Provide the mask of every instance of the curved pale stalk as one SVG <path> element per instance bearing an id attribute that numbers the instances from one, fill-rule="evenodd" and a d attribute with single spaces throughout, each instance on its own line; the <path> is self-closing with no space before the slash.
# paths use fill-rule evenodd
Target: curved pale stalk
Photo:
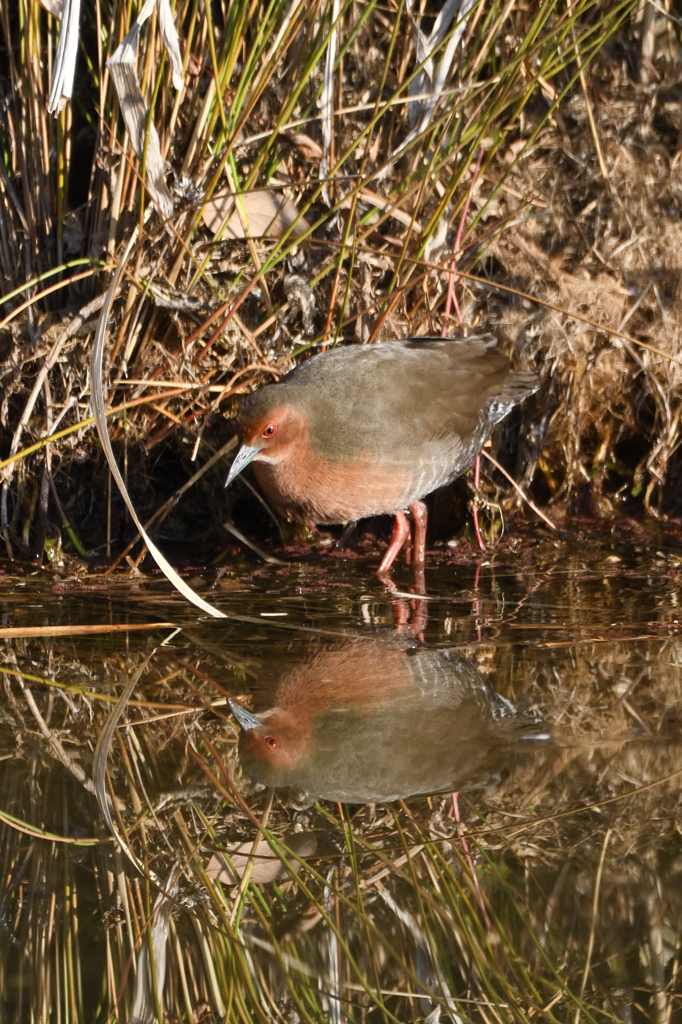
<path id="1" fill-rule="evenodd" d="M 163 573 L 176 589 L 191 603 L 214 618 L 226 618 L 225 614 L 195 593 L 173 568 L 148 535 L 131 499 L 117 464 L 108 434 L 103 389 L 103 368 L 104 346 L 107 333 L 107 324 L 112 303 L 124 268 L 132 252 L 137 236 L 135 231 L 129 242 L 114 273 L 105 299 L 93 345 L 91 361 L 91 396 L 97 428 L 110 469 L 133 520 L 150 553 Z"/>

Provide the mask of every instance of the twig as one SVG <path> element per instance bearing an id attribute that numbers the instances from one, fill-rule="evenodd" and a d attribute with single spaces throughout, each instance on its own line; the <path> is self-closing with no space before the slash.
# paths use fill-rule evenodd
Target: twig
<path id="1" fill-rule="evenodd" d="M 593 953 L 598 912 L 600 889 L 606 853 L 612 830 L 610 826 L 606 831 L 595 881 L 592 908 L 592 913 L 588 946 L 580 990 L 580 1000 L 582 1000 L 590 970 L 592 954 Z M 580 1004 L 577 1005 L 573 1024 L 578 1024 L 581 1010 Z"/>
<path id="2" fill-rule="evenodd" d="M 273 804 L 274 794 L 274 789 L 269 789 L 267 800 L 256 835 L 253 841 L 250 853 L 242 874 L 230 916 L 230 923 L 233 927 L 240 914 L 243 903 L 244 893 L 249 883 L 262 837 L 268 821 Z"/>
<path id="3" fill-rule="evenodd" d="M 246 538 L 230 521 L 223 521 L 223 528 L 253 552 L 266 563 L 279 566 L 285 566 L 287 563 L 273 556 L 269 555 L 253 542 Z"/>
<path id="4" fill-rule="evenodd" d="M 126 632 L 165 628 L 174 628 L 176 624 L 169 622 L 152 622 L 148 623 L 132 623 L 51 626 L 46 625 L 31 627 L 0 627 L 0 639 L 10 639 L 36 637 L 50 637 L 126 633 Z"/>
<path id="5" fill-rule="evenodd" d="M 575 39 L 575 30 L 573 25 L 571 30 L 574 42 L 575 59 L 579 70 L 579 77 L 585 101 L 589 124 L 594 143 L 601 174 L 602 177 L 607 186 L 611 184 L 604 159 L 596 122 L 589 96 L 588 88 L 585 75 L 578 48 Z"/>
<path id="6" fill-rule="evenodd" d="M 462 824 L 459 810 L 458 793 L 453 791 L 452 796 L 452 806 L 455 819 L 458 825 L 458 830 L 462 847 L 464 851 L 473 885 L 479 902 L 486 926 L 490 931 L 491 927 L 491 923 L 480 887 L 479 881 L 475 869 Z"/>
<path id="7" fill-rule="evenodd" d="M 42 734 L 47 741 L 55 756 L 84 787 L 90 793 L 95 794 L 95 787 L 92 781 L 86 774 L 82 767 L 71 759 L 62 746 L 60 742 L 51 732 L 41 714 L 36 704 L 30 689 L 26 687 L 22 679 L 18 677 L 18 683 L 22 690 L 27 703 L 35 719 Z"/>
<path id="8" fill-rule="evenodd" d="M 487 449 L 482 449 L 482 453 L 494 467 L 498 469 L 512 485 L 520 496 L 543 521 L 553 530 L 557 530 L 556 526 L 537 506 L 525 493 L 517 482 L 513 478 L 490 453 Z"/>
<path id="9" fill-rule="evenodd" d="M 21 312 L 40 299 L 44 298 L 56 291 L 64 289 L 66 285 L 70 285 L 84 279 L 92 276 L 105 270 L 112 270 L 111 265 L 96 266 L 71 277 L 66 280 L 59 281 L 13 309 L 0 323 L 0 330 L 5 327 Z M 72 325 L 73 321 L 66 330 L 67 332 Z M 81 323 L 79 323 L 74 330 L 77 330 Z M 80 311 L 75 320 L 81 315 Z M 95 307 L 97 310 L 101 305 L 101 301 L 99 306 Z"/>
<path id="10" fill-rule="evenodd" d="M 0 470 L 4 469 L 38 451 L 55 441 L 95 424 L 95 417 L 93 416 L 82 420 L 51 435 L 0 462 Z M 106 418 L 139 406 L 153 404 L 160 396 L 142 396 L 117 406 L 108 408 L 105 413 Z M 181 387 L 174 393 L 165 393 L 162 398 L 172 397 L 185 393 L 189 388 Z"/>

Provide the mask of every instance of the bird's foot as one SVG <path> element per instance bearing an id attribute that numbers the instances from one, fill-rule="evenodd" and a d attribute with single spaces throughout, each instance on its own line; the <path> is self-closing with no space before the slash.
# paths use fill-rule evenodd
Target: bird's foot
<path id="1" fill-rule="evenodd" d="M 396 511 L 393 529 L 390 542 L 378 569 L 377 573 L 380 578 L 388 577 L 389 571 L 396 557 L 408 538 L 410 533 L 408 521 L 403 511 Z"/>

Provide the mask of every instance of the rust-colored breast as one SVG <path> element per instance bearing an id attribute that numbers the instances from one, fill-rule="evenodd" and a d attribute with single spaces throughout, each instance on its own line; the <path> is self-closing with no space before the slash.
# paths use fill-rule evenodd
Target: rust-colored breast
<path id="1" fill-rule="evenodd" d="M 401 466 L 382 465 L 362 452 L 351 463 L 338 462 L 331 464 L 312 451 L 307 441 L 296 446 L 296 450 L 279 462 L 254 461 L 254 470 L 258 481 L 268 501 L 285 517 L 310 525 L 319 524 L 336 524 L 384 513 L 390 513 L 404 506 L 411 492 L 410 474 Z"/>

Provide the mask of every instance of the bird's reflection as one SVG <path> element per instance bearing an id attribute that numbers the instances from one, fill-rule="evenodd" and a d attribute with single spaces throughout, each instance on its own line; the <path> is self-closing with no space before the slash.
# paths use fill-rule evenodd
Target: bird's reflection
<path id="1" fill-rule="evenodd" d="M 244 774 L 251 780 L 274 788 L 293 787 L 314 798 L 348 802 L 373 802 L 489 784 L 520 748 L 547 738 L 539 722 L 518 712 L 512 704 L 495 692 L 470 661 L 455 651 L 444 649 L 406 649 L 388 641 L 367 638 L 346 642 L 333 649 L 318 649 L 304 659 L 282 668 L 272 687 L 255 695 L 256 704 L 266 708 L 256 715 L 233 700 L 229 703 L 240 727 L 239 753 Z"/>

